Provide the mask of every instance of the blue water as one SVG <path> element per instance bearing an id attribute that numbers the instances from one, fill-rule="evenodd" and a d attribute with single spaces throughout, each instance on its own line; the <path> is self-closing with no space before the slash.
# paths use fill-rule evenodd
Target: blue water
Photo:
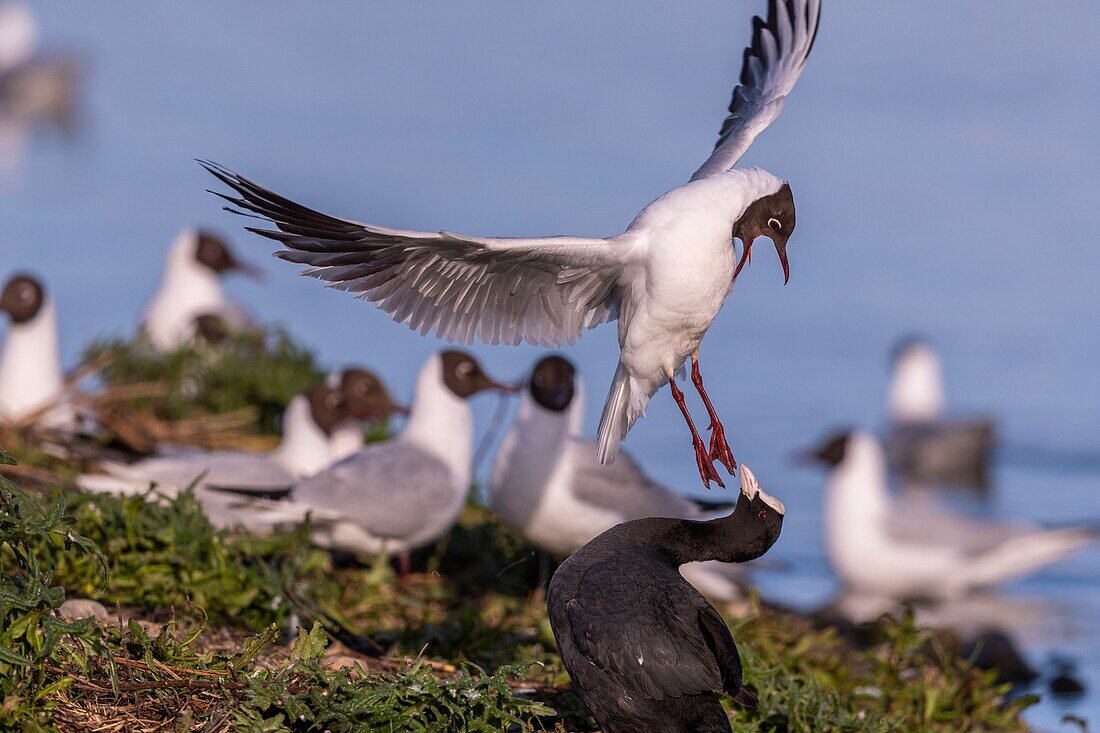
<path id="1" fill-rule="evenodd" d="M 472 8 L 440 1 L 366 8 L 361 2 L 192 2 L 182 4 L 54 3 L 37 6 L 48 47 L 77 51 L 89 64 L 82 130 L 70 140 L 46 133 L 0 147 L 0 275 L 25 266 L 45 275 L 59 302 L 65 353 L 70 362 L 93 334 L 129 333 L 157 278 L 165 245 L 179 228 L 198 223 L 222 228 L 252 259 L 265 258 L 270 244 L 245 234 L 204 189 L 213 183 L 191 159 L 212 157 L 318 208 L 391 226 L 495 234 L 606 234 L 620 231 L 644 203 L 683 180 L 705 156 L 719 126 L 756 2 L 710 0 L 674 7 L 647 1 L 620 8 L 570 1 L 536 7 L 491 2 Z M 783 538 L 771 553 L 792 569 L 761 577 L 768 596 L 809 607 L 830 597 L 835 586 L 820 545 L 820 475 L 790 467 L 787 455 L 838 423 L 875 426 L 880 423 L 887 351 L 898 336 L 917 330 L 932 337 L 943 351 L 952 403 L 998 416 L 1006 443 L 989 500 L 957 500 L 965 512 L 1055 522 L 1100 518 L 1100 295 L 1100 221 L 1094 165 L 1100 154 L 1100 15 L 1087 0 L 1044 6 L 1028 2 L 885 4 L 866 0 L 828 3 L 812 61 L 779 122 L 760 139 L 746 160 L 790 178 L 798 205 L 798 229 L 790 245 L 792 281 L 784 288 L 775 258 L 761 250 L 703 344 L 703 368 L 735 451 L 790 508 Z M 272 260 L 265 285 L 234 281 L 230 289 L 262 320 L 284 323 L 332 364 L 364 362 L 384 373 L 398 394 L 408 394 L 415 365 L 436 346 L 345 295 L 327 291 Z M 1034 665 L 1057 653 L 1075 659 L 1091 691 L 1100 685 L 1100 550 L 1094 550 L 1007 588 Z M 662 392 L 627 443 L 657 477 L 684 490 L 698 490 L 689 444 L 671 400 Z M 588 383 L 591 428 L 615 359 L 614 328 L 604 327 L 568 350 Z M 516 378 L 533 362 L 538 350 L 477 347 L 492 373 Z M 1068 706 L 1045 701 L 1029 718 L 1050 731 L 1068 709 L 1100 720 L 1100 699 L 1092 694 Z M 487 426 L 494 404 L 478 404 L 479 426 Z"/>

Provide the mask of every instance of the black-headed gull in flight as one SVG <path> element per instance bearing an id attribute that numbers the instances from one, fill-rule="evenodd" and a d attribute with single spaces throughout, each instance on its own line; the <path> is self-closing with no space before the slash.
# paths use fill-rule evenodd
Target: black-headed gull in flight
<path id="1" fill-rule="evenodd" d="M 603 239 L 560 236 L 541 238 L 478 237 L 452 233 L 399 230 L 328 216 L 288 200 L 219 165 L 204 161 L 204 166 L 239 195 L 222 198 L 274 224 L 278 230 L 251 229 L 286 246 L 277 256 L 310 267 L 304 272 L 375 303 L 399 322 L 450 341 L 550 345 L 572 343 L 585 328 L 618 319 L 621 356 L 600 421 L 597 452 L 600 463 L 611 463 L 622 440 L 656 391 L 667 381 L 690 429 L 701 478 L 723 484 L 712 462 L 720 460 L 731 473 L 736 465 L 722 426 L 702 384 L 698 360 L 700 342 L 727 297 L 758 236 L 772 239 L 788 279 L 786 245 L 795 225 L 795 207 L 789 183 L 759 168 L 733 169 L 758 134 L 776 118 L 805 65 L 818 27 L 820 0 L 770 0 L 767 21 L 754 17 L 752 45 L 745 50 L 740 78 L 714 151 L 687 183 L 668 192 L 645 207 L 623 233 Z M 709 451 L 693 423 L 675 377 L 689 356 L 692 360 L 692 379 L 709 412 L 711 433 Z M 731 239 L 741 239 L 744 250 L 737 261 Z"/>

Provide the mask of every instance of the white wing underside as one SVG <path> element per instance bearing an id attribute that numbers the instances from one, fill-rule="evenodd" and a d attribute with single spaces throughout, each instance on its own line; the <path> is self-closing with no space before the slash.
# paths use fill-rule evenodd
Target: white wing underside
<path id="1" fill-rule="evenodd" d="M 707 161 L 692 175 L 692 181 L 731 169 L 747 151 L 757 136 L 778 117 L 789 94 L 802 72 L 816 36 L 820 14 L 820 0 L 770 0 L 767 21 L 754 16 L 752 44 L 744 50 L 740 82 L 734 89 L 727 117 L 723 123 L 715 149 Z"/>
<path id="2" fill-rule="evenodd" d="M 230 202 L 274 224 L 279 231 L 250 229 L 287 247 L 276 253 L 280 258 L 309 267 L 302 273 L 323 280 L 331 287 L 356 293 L 359 297 L 375 303 L 397 321 L 423 334 L 432 333 L 447 340 L 470 344 L 477 338 L 487 343 L 559 345 L 573 342 L 582 331 L 617 317 L 619 298 L 617 276 L 631 246 L 614 240 L 560 236 L 541 238 L 476 237 L 451 233 L 398 230 L 332 217 L 303 207 L 217 165 L 204 163 L 208 170 L 238 193 L 239 197 L 222 196 Z"/>

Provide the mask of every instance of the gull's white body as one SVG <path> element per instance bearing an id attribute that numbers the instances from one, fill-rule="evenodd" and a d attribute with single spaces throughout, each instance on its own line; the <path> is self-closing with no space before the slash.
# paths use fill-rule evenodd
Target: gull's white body
<path id="1" fill-rule="evenodd" d="M 1047 530 L 1023 525 L 1007 525 L 971 521 L 949 515 L 941 506 L 939 515 L 924 511 L 918 515 L 897 504 L 888 492 L 885 458 L 876 438 L 867 433 L 855 433 L 848 443 L 844 460 L 831 471 L 826 489 L 824 514 L 827 554 L 837 573 L 847 586 L 858 591 L 897 597 L 955 597 L 1025 575 L 1062 559 L 1095 540 L 1095 531 L 1079 528 Z"/>
<path id="2" fill-rule="evenodd" d="M 289 404 L 283 418 L 283 436 L 278 447 L 268 454 L 239 451 L 207 451 L 183 448 L 129 465 L 114 463 L 103 463 L 104 474 L 85 474 L 78 479 L 78 485 L 86 490 L 117 495 L 144 494 L 155 482 L 160 493 L 171 497 L 194 483 L 196 497 L 209 519 L 217 526 L 229 527 L 239 525 L 254 528 L 248 513 L 234 509 L 235 497 L 208 489 L 214 487 L 283 491 L 301 478 L 317 473 L 331 463 L 333 453 L 329 438 L 313 420 L 307 398 L 298 395 Z"/>
<path id="3" fill-rule="evenodd" d="M 43 410 L 52 404 L 54 407 L 42 413 L 36 422 L 44 427 L 59 428 L 74 428 L 77 416 L 73 405 L 69 404 L 64 393 L 64 376 L 60 359 L 56 310 L 53 302 L 47 293 L 39 311 L 31 320 L 20 324 L 13 323 L 7 328 L 0 351 L 0 422 L 17 422 Z"/>
<path id="4" fill-rule="evenodd" d="M 888 394 L 888 412 L 891 419 L 896 422 L 929 421 L 941 418 L 944 412 L 946 400 L 940 361 L 934 349 L 929 344 L 915 343 L 906 347 L 896 360 L 891 377 Z"/>
<path id="5" fill-rule="evenodd" d="M 295 485 L 289 501 L 244 500 L 260 521 L 270 525 L 300 523 L 309 518 L 314 541 L 323 546 L 365 556 L 400 553 L 426 545 L 445 534 L 458 518 L 470 489 L 473 440 L 473 417 L 468 403 L 444 386 L 440 356 L 432 355 L 419 372 L 407 424 L 395 438 L 383 443 L 372 443 L 346 459 Z"/>
<path id="6" fill-rule="evenodd" d="M 643 412 L 652 396 L 698 347 L 732 288 L 736 257 L 730 233 L 735 223 L 754 200 L 779 190 L 784 181 L 760 168 L 727 171 L 690 182 L 665 194 L 646 207 L 623 234 L 608 240 L 613 245 L 630 243 L 621 265 L 631 284 L 623 289 L 619 315 L 620 362 L 609 393 L 601 423 L 598 454 L 602 463 L 613 459 L 619 443 Z"/>
<path id="7" fill-rule="evenodd" d="M 29 61 L 35 53 L 38 42 L 38 25 L 30 8 L 22 2 L 6 2 L 0 5 L 0 75 Z"/>
<path id="8" fill-rule="evenodd" d="M 655 516 L 710 519 L 696 504 L 648 478 L 627 454 L 620 457 L 615 467 L 602 466 L 594 462 L 593 441 L 580 437 L 584 403 L 580 378 L 574 378 L 575 394 L 567 410 L 557 412 L 541 407 L 524 390 L 515 422 L 504 437 L 492 469 L 489 484 L 489 505 L 502 521 L 539 548 L 559 558 L 566 557 L 611 527 L 626 521 Z M 696 588 L 711 598 L 727 601 L 740 598 L 736 566 L 712 562 L 685 564 L 680 571 Z"/>
<path id="9" fill-rule="evenodd" d="M 181 232 L 170 246 L 161 283 L 145 311 L 142 321 L 144 332 L 152 345 L 159 351 L 169 351 L 181 346 L 194 336 L 194 320 L 201 315 L 219 315 L 231 326 L 241 326 L 248 322 L 242 311 L 225 296 L 218 274 L 195 260 L 198 235 L 196 230 L 188 229 Z"/>
<path id="10" fill-rule="evenodd" d="M 453 233 L 401 230 L 332 217 L 297 204 L 213 163 L 203 165 L 240 196 L 222 196 L 234 205 L 270 221 L 278 230 L 253 230 L 286 246 L 277 256 L 309 267 L 304 272 L 375 303 L 395 320 L 423 333 L 467 344 L 477 338 L 489 343 L 556 345 L 573 342 L 583 330 L 618 318 L 622 354 L 604 409 L 599 431 L 598 456 L 601 463 L 611 463 L 622 439 L 655 393 L 696 349 L 731 289 L 734 269 L 733 226 L 756 199 L 778 192 L 784 182 L 762 169 L 733 170 L 756 136 L 776 119 L 804 66 L 818 28 L 821 0 L 769 0 L 768 21 L 757 19 L 736 88 L 713 152 L 688 182 L 647 205 L 623 234 L 608 238 L 551 237 L 535 238 L 481 237 Z"/>

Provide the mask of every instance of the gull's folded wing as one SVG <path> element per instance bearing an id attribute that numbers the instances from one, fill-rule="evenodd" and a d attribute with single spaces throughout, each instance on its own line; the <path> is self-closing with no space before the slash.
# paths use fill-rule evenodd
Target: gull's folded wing
<path id="1" fill-rule="evenodd" d="M 203 166 L 240 196 L 219 196 L 273 223 L 279 231 L 249 228 L 286 246 L 277 257 L 310 267 L 303 273 L 326 281 L 330 287 L 350 291 L 375 303 L 397 321 L 425 334 L 430 332 L 447 340 L 470 344 L 476 338 L 488 343 L 559 345 L 573 342 L 583 330 L 616 318 L 620 295 L 617 280 L 628 246 L 608 240 L 567 237 L 527 238 L 485 238 L 438 232 L 401 231 L 332 217 L 307 208 L 274 193 L 216 164 L 204 162 Z"/>
<path id="2" fill-rule="evenodd" d="M 770 0 L 767 21 L 754 16 L 752 44 L 744 50 L 739 84 L 734 88 L 728 114 L 722 125 L 714 151 L 708 159 L 694 174 L 691 181 L 731 169 L 750 147 L 756 136 L 769 126 L 778 116 L 788 95 L 802 72 L 816 36 L 820 14 L 820 0 Z"/>

